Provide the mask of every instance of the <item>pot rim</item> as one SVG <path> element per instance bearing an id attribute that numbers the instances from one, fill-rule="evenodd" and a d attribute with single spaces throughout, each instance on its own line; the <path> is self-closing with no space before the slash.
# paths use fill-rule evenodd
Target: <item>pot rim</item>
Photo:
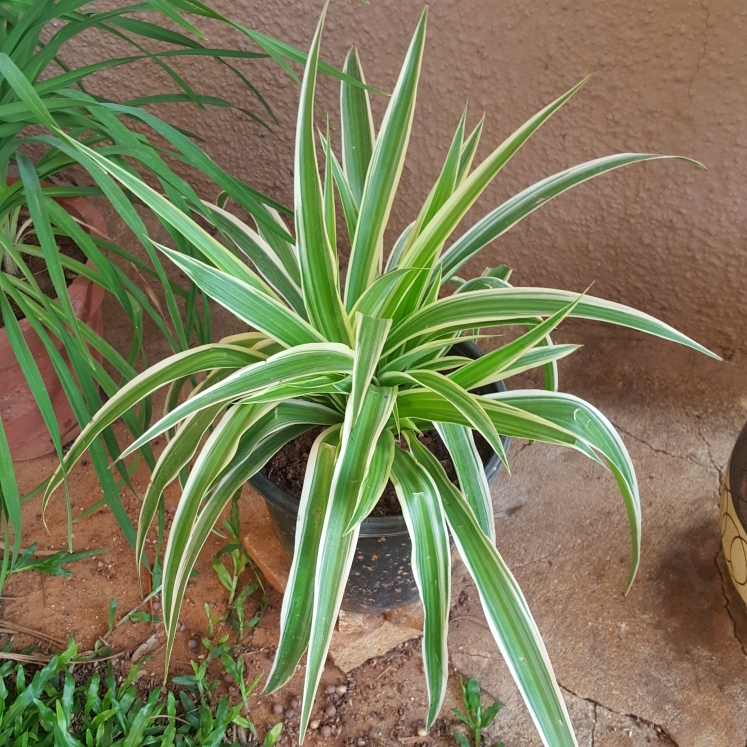
<path id="1" fill-rule="evenodd" d="M 299 500 L 291 496 L 273 483 L 260 471 L 249 479 L 249 483 L 268 501 L 277 508 L 291 515 L 298 515 Z M 360 525 L 359 537 L 397 536 L 409 534 L 405 520 L 401 514 L 396 516 L 370 517 L 366 518 Z M 484 467 L 485 473 L 489 484 L 493 482 L 504 465 L 494 451 Z M 463 341 L 453 345 L 452 349 L 456 349 L 464 355 L 477 359 L 485 353 L 472 341 Z M 486 386 L 493 393 L 506 391 L 505 383 L 502 381 Z M 509 436 L 500 436 L 505 450 L 508 454 L 510 442 Z"/>

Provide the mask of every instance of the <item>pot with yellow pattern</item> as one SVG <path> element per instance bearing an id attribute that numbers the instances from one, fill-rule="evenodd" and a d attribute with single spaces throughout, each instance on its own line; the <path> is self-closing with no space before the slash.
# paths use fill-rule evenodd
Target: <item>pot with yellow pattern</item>
<path id="1" fill-rule="evenodd" d="M 745 425 L 737 440 L 727 469 L 721 496 L 721 533 L 723 550 L 729 571 L 735 586 L 743 600 L 747 605 L 747 425 Z"/>

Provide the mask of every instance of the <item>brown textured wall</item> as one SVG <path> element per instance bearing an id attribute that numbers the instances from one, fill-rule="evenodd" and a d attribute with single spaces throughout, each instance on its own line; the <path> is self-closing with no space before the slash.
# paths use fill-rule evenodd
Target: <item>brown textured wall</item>
<path id="1" fill-rule="evenodd" d="M 613 0 L 607 1 L 433 0 L 411 151 L 391 221 L 398 230 L 413 218 L 436 176 L 465 102 L 469 102 L 472 124 L 484 110 L 487 116 L 480 152 L 483 156 L 518 125 L 589 72 L 595 73 L 588 85 L 523 148 L 467 217 L 470 224 L 502 199 L 543 177 L 588 158 L 628 150 L 682 154 L 704 162 L 707 172 L 677 161 L 635 165 L 580 187 L 542 208 L 494 244 L 468 267 L 471 273 L 505 262 L 515 268 L 515 282 L 582 290 L 594 282 L 593 293 L 639 307 L 673 324 L 719 352 L 747 351 L 747 296 L 743 274 L 747 228 L 747 65 L 744 3 L 736 0 Z M 213 110 L 206 116 L 181 107 L 170 112 L 171 119 L 205 135 L 207 150 L 224 166 L 289 205 L 291 199 L 293 126 L 298 87 L 265 62 L 245 66 L 272 106 L 279 121 L 274 138 L 231 110 Z M 418 1 L 372 0 L 370 6 L 351 0 L 332 0 L 323 46 L 323 57 L 339 66 L 350 43 L 358 44 L 369 82 L 390 91 L 422 7 Z M 220 0 L 213 5 L 236 20 L 307 48 L 322 2 L 269 0 L 258 2 Z M 93 87 L 117 99 L 170 84 L 146 64 L 124 77 L 113 70 L 99 75 Z M 202 62 L 183 69 L 202 90 L 249 104 L 251 99 L 228 74 Z M 116 51 L 91 35 L 66 54 L 81 62 Z M 205 26 L 213 45 L 250 47 L 235 31 Z M 336 85 L 324 80 L 320 103 L 336 110 Z M 379 122 L 384 101 L 374 102 L 375 118 Z"/>

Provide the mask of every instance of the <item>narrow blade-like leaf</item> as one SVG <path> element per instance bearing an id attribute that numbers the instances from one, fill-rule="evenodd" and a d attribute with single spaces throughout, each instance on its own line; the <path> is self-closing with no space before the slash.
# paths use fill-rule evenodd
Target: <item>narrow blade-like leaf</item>
<path id="1" fill-rule="evenodd" d="M 542 417 L 572 432 L 590 447 L 603 455 L 615 478 L 621 491 L 627 512 L 631 531 L 632 559 L 626 590 L 630 588 L 639 564 L 640 552 L 641 507 L 634 467 L 624 444 L 609 420 L 598 409 L 574 395 L 538 390 L 505 392 L 489 395 L 485 399 L 503 402 L 533 414 L 541 413 Z"/>
<path id="2" fill-rule="evenodd" d="M 427 471 L 437 486 L 444 512 L 459 553 L 475 582 L 490 630 L 523 697 L 542 740 L 546 747 L 578 747 L 568 712 L 554 674 L 544 643 L 524 597 L 515 579 L 496 549 L 481 530 L 469 505 L 462 495 L 449 481 L 441 465 L 430 452 L 412 438 L 411 447 L 414 457 Z"/>
<path id="3" fill-rule="evenodd" d="M 322 190 L 319 175 L 314 136 L 314 97 L 320 42 L 326 10 L 326 4 L 313 39 L 302 83 L 296 134 L 294 194 L 297 245 L 300 264 L 303 293 L 311 323 L 330 341 L 351 344 L 352 338 L 349 321 L 338 292 L 338 271 L 336 257 L 331 247 L 325 224 Z"/>
<path id="4" fill-rule="evenodd" d="M 250 365 L 232 374 L 222 381 L 192 397 L 168 413 L 123 451 L 124 457 L 175 425 L 187 416 L 218 403 L 239 399 L 247 400 L 251 395 L 275 384 L 286 385 L 294 379 L 301 379 L 317 374 L 353 374 L 353 352 L 345 346 L 337 343 L 321 343 L 323 344 L 300 345 L 272 356 L 266 361 Z"/>
<path id="5" fill-rule="evenodd" d="M 290 347 L 299 344 L 324 341 L 323 336 L 302 318 L 275 299 L 260 292 L 235 276 L 211 267 L 201 261 L 159 245 L 160 250 L 165 254 L 207 295 L 230 311 L 240 319 L 276 340 Z"/>
<path id="6" fill-rule="evenodd" d="M 352 410 L 353 426 L 361 407 L 367 390 L 380 359 L 382 349 L 386 340 L 386 336 L 391 326 L 391 320 L 368 316 L 360 314 L 356 316 L 356 344 L 351 397 L 349 406 Z"/>
<path id="7" fill-rule="evenodd" d="M 412 569 L 424 610 L 422 653 L 429 700 L 426 728 L 430 728 L 440 711 L 445 694 L 448 675 L 448 659 L 447 638 L 451 583 L 451 557 L 445 519 L 436 487 L 426 470 L 407 452 L 397 446 L 392 469 L 392 478 L 412 542 Z M 413 435 L 407 434 L 408 445 L 417 440 Z"/>
<path id="8" fill-rule="evenodd" d="M 343 81 L 341 85 L 340 102 L 343 166 L 355 203 L 360 207 L 366 176 L 374 147 L 375 137 L 373 121 L 368 93 L 364 87 L 354 85 L 348 81 Z M 349 49 L 342 72 L 365 85 L 365 79 L 356 47 L 354 46 Z"/>
<path id="9" fill-rule="evenodd" d="M 461 490 L 469 504 L 482 531 L 494 546 L 496 541 L 495 524 L 492 500 L 484 466 L 476 447 L 471 429 L 459 425 L 444 423 L 436 423 L 435 425 L 450 454 L 459 482 Z"/>
<path id="10" fill-rule="evenodd" d="M 413 118 L 418 80 L 420 71 L 425 38 L 427 11 L 426 6 L 412 41 L 377 137 L 367 174 L 359 212 L 356 234 L 352 245 L 345 291 L 345 306 L 349 311 L 380 272 L 382 266 L 383 236 L 403 166 Z"/>
<path id="11" fill-rule="evenodd" d="M 467 390 L 475 389 L 497 380 L 494 376 L 504 369 L 509 367 L 525 353 L 541 342 L 551 332 L 571 313 L 583 296 L 579 298 L 534 327 L 517 339 L 475 360 L 455 371 L 450 375 L 451 379 Z"/>
<path id="12" fill-rule="evenodd" d="M 206 370 L 223 367 L 230 368 L 240 368 L 265 358 L 262 354 L 244 348 L 218 344 L 210 344 L 177 354 L 152 366 L 127 384 L 98 411 L 77 439 L 52 477 L 45 492 L 45 504 L 53 491 L 62 481 L 62 475 L 74 465 L 100 433 L 144 398 L 162 386 L 176 380 Z"/>
<path id="13" fill-rule="evenodd" d="M 379 437 L 370 465 L 362 486 L 355 511 L 345 531 L 346 534 L 362 522 L 371 512 L 375 507 L 385 489 L 390 476 L 390 471 L 394 455 L 394 437 L 391 431 L 385 429 Z"/>
<path id="14" fill-rule="evenodd" d="M 578 299 L 578 294 L 567 291 L 541 288 L 502 288 L 458 294 L 437 301 L 406 319 L 390 333 L 384 353 L 390 352 L 408 340 L 421 335 L 438 333 L 439 336 L 463 330 L 490 326 L 524 318 L 538 316 L 550 316 Z M 717 359 L 716 355 L 670 326 L 645 313 L 620 304 L 591 296 L 584 296 L 569 316 L 617 324 L 682 344 Z"/>
<path id="15" fill-rule="evenodd" d="M 396 389 L 371 387 L 353 427 L 351 408 L 347 409 L 340 452 L 337 462 L 321 539 L 314 586 L 315 590 L 312 625 L 309 643 L 299 732 L 303 740 L 326 657 L 350 568 L 358 536 L 358 529 L 345 533 L 351 518 L 379 436 L 385 425 L 395 401 Z"/>
<path id="16" fill-rule="evenodd" d="M 494 150 L 457 189 L 407 251 L 398 266 L 426 267 L 430 269 L 434 265 L 438 252 L 445 241 L 471 206 L 502 168 L 538 128 L 570 98 L 574 95 L 587 79 L 585 79 L 535 115 Z"/>
<path id="17" fill-rule="evenodd" d="M 314 582 L 319 546 L 333 478 L 340 435 L 340 425 L 327 428 L 318 436 L 310 450 L 296 524 L 294 553 L 281 609 L 280 628 L 280 638 L 273 665 L 265 686 L 265 692 L 271 693 L 286 683 L 295 672 L 299 661 L 307 647 L 310 635 L 314 600 Z"/>
<path id="18" fill-rule="evenodd" d="M 626 165 L 643 161 L 675 158 L 700 165 L 690 159 L 673 156 L 646 154 L 623 153 L 601 158 L 578 165 L 543 180 L 529 187 L 513 197 L 480 220 L 452 245 L 443 255 L 439 263 L 443 269 L 443 283 L 452 277 L 461 267 L 490 242 L 496 239 L 529 214 L 559 195 L 575 186 L 595 177 Z"/>

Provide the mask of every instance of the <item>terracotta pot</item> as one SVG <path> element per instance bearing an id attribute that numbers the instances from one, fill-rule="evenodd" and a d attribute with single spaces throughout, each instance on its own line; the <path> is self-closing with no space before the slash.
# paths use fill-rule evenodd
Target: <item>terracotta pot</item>
<path id="1" fill-rule="evenodd" d="M 22 461 L 54 453 L 54 444 L 9 342 L 6 330 L 2 328 L 0 332 L 0 414 L 7 437 L 13 461 Z M 32 328 L 27 319 L 20 321 L 21 330 L 40 371 L 56 415 L 63 444 L 75 437 L 80 429 L 64 390 L 41 340 Z M 67 289 L 75 315 L 98 334 L 102 335 L 103 327 L 101 305 L 105 290 L 79 275 Z M 91 226 L 102 235 L 106 237 L 106 224 L 103 217 L 93 204 L 83 197 L 59 198 L 58 203 L 74 217 Z M 69 365 L 69 358 L 60 341 L 53 337 L 54 343 Z"/>

